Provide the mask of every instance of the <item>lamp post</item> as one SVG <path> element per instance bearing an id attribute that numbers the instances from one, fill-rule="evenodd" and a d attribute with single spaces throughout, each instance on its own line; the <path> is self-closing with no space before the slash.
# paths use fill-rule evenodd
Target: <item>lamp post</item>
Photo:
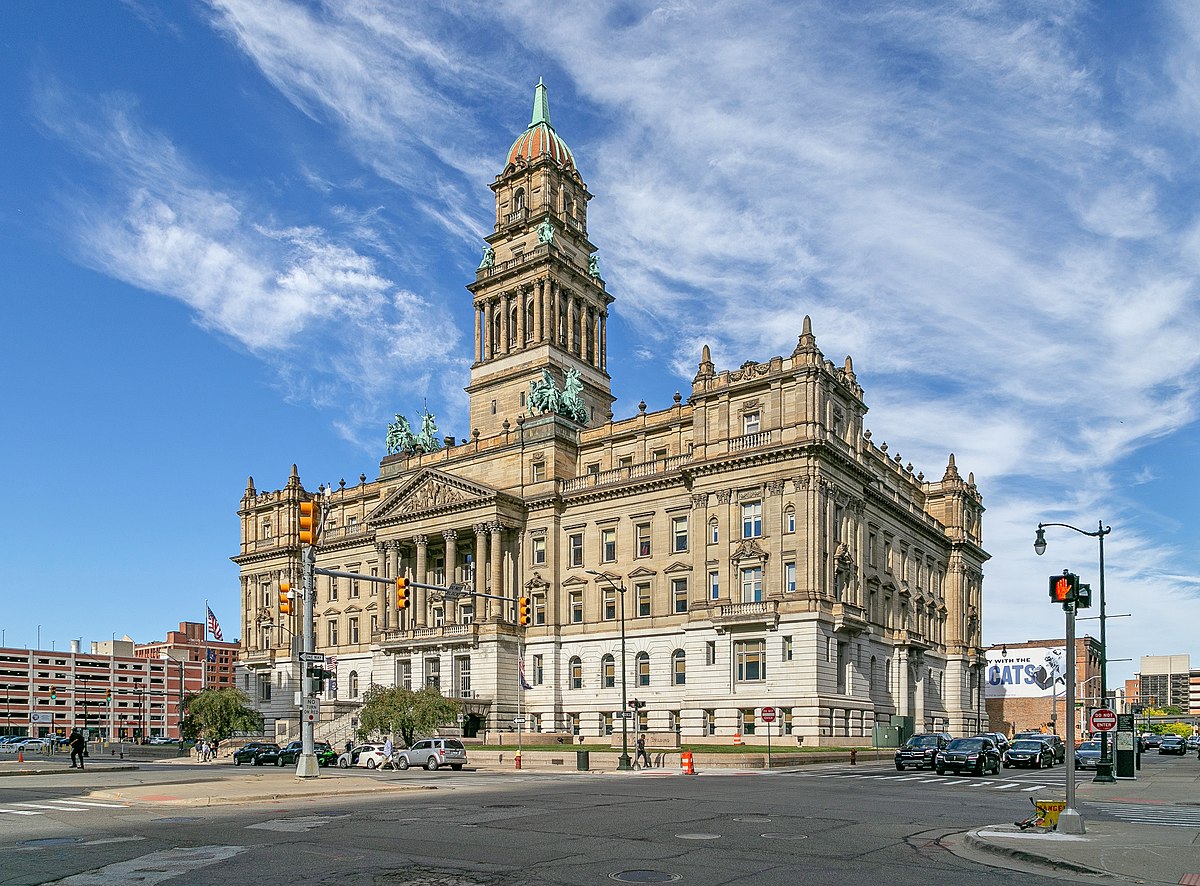
<path id="1" fill-rule="evenodd" d="M 628 753 L 628 712 L 626 670 L 626 635 L 625 606 L 624 601 L 626 590 L 623 584 L 619 585 L 607 575 L 594 570 L 584 570 L 589 574 L 605 582 L 619 594 L 620 600 L 621 660 L 621 679 L 622 701 L 621 708 L 622 730 L 622 752 L 618 767 L 619 771 L 628 771 L 632 769 L 630 757 Z"/>
<path id="2" fill-rule="evenodd" d="M 1099 606 L 1100 644 L 1100 675 L 1102 704 L 1108 705 L 1106 673 L 1107 656 L 1106 635 L 1104 537 L 1111 532 L 1111 527 L 1106 527 L 1102 521 L 1098 521 L 1098 529 L 1094 531 L 1087 531 L 1065 523 L 1046 522 L 1038 524 L 1034 545 L 1035 552 L 1040 556 L 1045 552 L 1047 545 L 1045 538 L 1045 527 L 1057 526 L 1070 529 L 1080 534 L 1097 539 L 1099 544 Z M 1097 764 L 1097 772 L 1093 782 L 1104 783 L 1115 783 L 1108 731 L 1101 734 L 1101 756 Z M 1076 651 L 1072 647 L 1068 653 L 1073 659 Z"/>

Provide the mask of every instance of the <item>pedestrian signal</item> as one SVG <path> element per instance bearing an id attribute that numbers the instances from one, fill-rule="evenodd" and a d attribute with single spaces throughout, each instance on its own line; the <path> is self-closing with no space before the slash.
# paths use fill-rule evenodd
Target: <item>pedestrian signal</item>
<path id="1" fill-rule="evenodd" d="M 299 506 L 300 513 L 299 522 L 300 531 L 299 538 L 301 544 L 315 545 L 319 516 L 319 510 L 314 501 L 302 501 Z"/>
<path id="2" fill-rule="evenodd" d="M 398 610 L 405 610 L 408 606 L 408 587 L 406 578 L 395 578 L 396 600 L 396 605 Z"/>
<path id="3" fill-rule="evenodd" d="M 531 623 L 530 608 L 530 599 L 526 596 L 522 596 L 518 598 L 518 623 L 522 626 L 527 626 Z"/>
<path id="4" fill-rule="evenodd" d="M 1062 575 L 1050 576 L 1049 583 L 1049 595 L 1052 601 L 1064 604 L 1077 602 L 1079 583 L 1078 576 L 1065 571 Z"/>
<path id="5" fill-rule="evenodd" d="M 279 583 L 279 591 L 278 606 L 280 614 L 292 614 L 292 606 L 291 587 L 290 583 L 284 582 Z"/>

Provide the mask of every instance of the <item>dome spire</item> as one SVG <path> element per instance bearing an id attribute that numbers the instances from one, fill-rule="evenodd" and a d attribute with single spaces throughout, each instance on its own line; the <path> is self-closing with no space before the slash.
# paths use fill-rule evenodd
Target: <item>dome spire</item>
<path id="1" fill-rule="evenodd" d="M 548 126 L 551 126 L 550 119 L 547 91 L 545 86 L 541 77 L 539 77 L 539 81 L 535 89 L 535 95 L 532 119 L 529 128 L 536 126 L 540 123 L 544 123 Z"/>

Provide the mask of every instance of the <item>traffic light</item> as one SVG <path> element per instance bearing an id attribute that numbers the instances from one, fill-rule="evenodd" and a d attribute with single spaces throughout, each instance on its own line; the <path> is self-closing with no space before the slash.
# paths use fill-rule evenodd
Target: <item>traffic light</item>
<path id="1" fill-rule="evenodd" d="M 647 701 L 641 700 L 634 698 L 636 699 L 631 699 L 628 703 L 629 707 L 637 711 L 647 706 Z"/>
<path id="2" fill-rule="evenodd" d="M 408 587 L 406 578 L 395 578 L 396 600 L 397 611 L 407 610 L 408 605 Z"/>
<path id="3" fill-rule="evenodd" d="M 1076 609 L 1090 608 L 1092 597 L 1092 590 L 1090 584 L 1080 584 L 1077 589 L 1076 598 Z"/>
<path id="4" fill-rule="evenodd" d="M 291 584 L 286 582 L 281 582 L 279 585 L 278 607 L 281 614 L 292 614 Z"/>
<path id="5" fill-rule="evenodd" d="M 522 626 L 527 626 L 531 623 L 530 600 L 528 596 L 522 596 L 518 598 L 518 623 Z"/>
<path id="6" fill-rule="evenodd" d="M 299 522 L 299 539 L 302 544 L 315 545 L 319 519 L 319 510 L 314 501 L 302 501 L 299 506 L 300 513 Z"/>
<path id="7" fill-rule="evenodd" d="M 309 667 L 306 674 L 315 681 L 312 690 L 316 694 L 324 691 L 324 681 L 333 677 L 333 672 L 324 668 L 316 667 Z"/>
<path id="8" fill-rule="evenodd" d="M 50 693 L 50 697 L 51 701 L 56 700 L 57 694 L 57 689 L 52 686 Z"/>
<path id="9" fill-rule="evenodd" d="M 1079 583 L 1078 576 L 1065 571 L 1062 575 L 1050 576 L 1049 581 L 1049 595 L 1051 600 L 1065 605 L 1076 601 L 1078 594 Z"/>

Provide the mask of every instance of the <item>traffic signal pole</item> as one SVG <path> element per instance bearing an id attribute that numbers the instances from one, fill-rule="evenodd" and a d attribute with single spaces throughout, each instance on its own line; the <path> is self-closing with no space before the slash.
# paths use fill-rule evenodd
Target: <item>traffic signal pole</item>
<path id="1" fill-rule="evenodd" d="M 1076 676 L 1075 621 L 1075 601 L 1062 604 L 1066 615 L 1066 641 L 1067 645 L 1066 680 L 1066 708 L 1067 712 L 1066 725 L 1066 807 L 1061 813 L 1058 820 L 1058 830 L 1066 834 L 1085 834 L 1084 822 L 1075 807 L 1076 797 L 1075 746 L 1075 682 Z"/>
<path id="2" fill-rule="evenodd" d="M 313 684 L 307 679 L 304 663 L 301 667 L 302 704 L 301 729 L 302 750 L 297 763 L 297 778 L 314 778 L 319 776 L 319 766 L 315 754 L 314 732 L 315 724 L 307 715 L 313 704 L 319 703 L 312 689 Z M 315 545 L 304 544 L 301 551 L 302 568 L 303 630 L 302 644 L 304 653 L 315 652 Z"/>

